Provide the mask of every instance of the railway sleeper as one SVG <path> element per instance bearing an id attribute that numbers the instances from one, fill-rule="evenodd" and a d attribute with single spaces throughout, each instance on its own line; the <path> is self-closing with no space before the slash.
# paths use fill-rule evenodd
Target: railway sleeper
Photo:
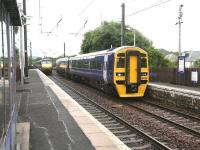
<path id="1" fill-rule="evenodd" d="M 200 130 L 200 125 L 195 125 L 197 126 L 193 126 L 191 127 L 198 130 L 199 128 Z"/>
<path id="2" fill-rule="evenodd" d="M 92 106 L 92 104 L 81 102 L 79 103 L 80 105 L 85 107 L 86 106 Z"/>
<path id="3" fill-rule="evenodd" d="M 115 123 L 117 124 L 110 124 L 104 125 L 108 128 L 109 127 L 116 126 L 120 126 L 120 123 Z"/>
<path id="4" fill-rule="evenodd" d="M 116 136 L 121 139 L 122 138 L 131 138 L 137 136 L 136 134 L 125 134 L 127 135 L 124 135 Z"/>
<path id="5" fill-rule="evenodd" d="M 104 116 L 105 115 L 105 113 L 99 113 L 97 114 L 95 113 L 95 114 L 93 114 L 94 117 L 100 117 L 100 116 Z M 106 115 L 107 116 L 107 115 Z"/>
<path id="6" fill-rule="evenodd" d="M 102 124 L 107 124 L 118 123 L 114 120 L 109 120 L 111 121 L 104 121 L 106 122 L 101 121 Z"/>
<path id="7" fill-rule="evenodd" d="M 93 115 L 94 117 L 98 119 L 103 118 L 105 118 L 109 116 L 107 115 L 95 115 L 97 116 Z"/>
<path id="8" fill-rule="evenodd" d="M 114 134 L 122 134 L 130 132 L 130 130 L 124 130 L 118 131 L 120 130 L 116 130 L 111 132 Z"/>
<path id="9" fill-rule="evenodd" d="M 103 118 L 97 119 L 101 122 L 102 121 L 108 120 L 108 121 L 112 119 L 113 118 L 109 117 L 107 118 Z"/>
<path id="10" fill-rule="evenodd" d="M 120 126 L 118 127 L 106 127 L 110 130 L 112 130 L 123 129 L 124 127 L 125 126 Z"/>
<path id="11" fill-rule="evenodd" d="M 139 143 L 143 142 L 143 139 L 132 139 L 124 141 L 122 140 L 124 144 L 130 144 L 135 143 Z"/>
<path id="12" fill-rule="evenodd" d="M 186 123 L 183 122 L 184 125 L 188 126 L 192 126 L 199 125 L 197 122 L 184 122 Z"/>
<path id="13" fill-rule="evenodd" d="M 153 146 L 150 144 L 144 144 L 146 145 L 138 146 L 134 146 L 130 148 L 133 150 L 140 150 L 149 149 Z"/>
<path id="14" fill-rule="evenodd" d="M 96 108 L 92 107 L 84 107 L 84 109 L 85 109 L 90 112 L 90 111 L 97 110 Z"/>
<path id="15" fill-rule="evenodd" d="M 98 114 L 103 113 L 102 111 L 98 110 L 91 110 L 90 112 L 91 114 L 95 114 L 100 113 Z"/>
<path id="16" fill-rule="evenodd" d="M 85 109 L 89 110 L 93 109 L 91 110 L 97 109 L 93 106 L 84 106 Z"/>

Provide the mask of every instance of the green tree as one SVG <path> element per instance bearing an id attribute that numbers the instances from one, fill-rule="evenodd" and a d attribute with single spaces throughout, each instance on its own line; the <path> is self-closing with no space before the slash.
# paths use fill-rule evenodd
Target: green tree
<path id="1" fill-rule="evenodd" d="M 150 49 L 148 49 L 149 64 L 151 67 L 169 67 L 171 65 L 169 61 L 170 60 L 165 59 L 163 55 L 162 56 L 162 52 L 161 54 L 158 49 L 152 48 Z"/>
<path id="2" fill-rule="evenodd" d="M 34 59 L 32 59 L 32 64 L 34 64 L 38 61 L 42 59 L 42 57 L 38 57 Z"/>
<path id="3" fill-rule="evenodd" d="M 81 52 L 82 54 L 101 50 L 108 49 L 112 46 L 115 47 L 119 47 L 121 44 L 121 35 L 120 37 L 121 31 L 121 24 L 116 22 L 104 22 L 101 26 L 92 31 L 89 31 L 85 33 L 84 38 L 82 42 L 81 48 Z M 135 30 L 136 40 L 136 46 L 141 48 L 147 51 L 149 55 L 149 65 L 153 67 L 166 67 L 170 65 L 169 61 L 166 59 L 164 57 L 157 49 L 153 48 L 152 43 L 152 41 L 147 38 L 141 33 L 139 31 L 132 28 L 130 26 L 126 26 L 125 35 L 125 40 L 124 45 L 134 45 L 134 30 Z"/>
<path id="4" fill-rule="evenodd" d="M 16 62 L 19 63 L 19 48 L 17 47 L 15 47 L 16 55 Z"/>
<path id="5" fill-rule="evenodd" d="M 195 60 L 194 67 L 198 67 L 196 68 L 200 67 L 200 60 L 199 58 L 196 62 Z"/>
<path id="6" fill-rule="evenodd" d="M 79 53 L 87 53 L 101 50 L 108 49 L 112 46 L 111 45 L 114 47 L 119 47 L 121 43 L 121 35 L 120 37 L 121 31 L 121 24 L 116 22 L 104 22 L 101 26 L 92 31 L 85 33 L 83 41 L 81 47 L 81 52 Z M 152 42 L 143 35 L 139 31 L 135 30 L 136 38 L 136 45 L 141 48 L 146 49 L 148 49 L 152 47 Z M 125 40 L 124 45 L 133 45 L 134 43 L 134 29 L 129 26 L 126 26 L 125 35 Z"/>

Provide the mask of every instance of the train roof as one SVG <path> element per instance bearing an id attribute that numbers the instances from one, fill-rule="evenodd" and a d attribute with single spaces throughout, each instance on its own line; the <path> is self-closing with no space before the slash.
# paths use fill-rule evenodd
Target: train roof
<path id="1" fill-rule="evenodd" d="M 128 46 L 121 46 L 121 47 L 110 49 L 100 51 L 88 53 L 86 54 L 81 54 L 74 57 L 70 58 L 71 60 L 81 58 L 94 58 L 96 56 L 100 56 L 106 54 L 114 53 L 122 49 L 127 48 L 133 48 L 137 50 L 146 54 L 147 52 L 144 50 L 138 47 Z"/>
<path id="2" fill-rule="evenodd" d="M 109 49 L 105 50 L 103 50 L 95 52 L 93 52 L 85 54 L 81 54 L 71 58 L 73 60 L 74 59 L 87 57 L 88 58 L 92 58 L 96 56 L 100 56 L 104 54 L 109 52 Z"/>
<path id="3" fill-rule="evenodd" d="M 41 61 L 46 60 L 53 60 L 50 58 L 45 58 L 41 59 Z"/>
<path id="4" fill-rule="evenodd" d="M 56 63 L 61 61 L 65 61 L 69 59 L 68 57 L 62 57 L 64 58 L 60 58 L 56 60 Z"/>
<path id="5" fill-rule="evenodd" d="M 107 54 L 109 54 L 117 52 L 122 49 L 127 48 L 133 48 L 141 52 L 146 54 L 147 52 L 142 49 L 138 47 L 128 46 L 120 46 L 122 47 L 115 48 L 104 50 L 99 51 L 95 52 L 88 53 L 86 54 L 82 54 L 72 57 L 66 57 L 57 59 L 56 62 L 57 63 L 61 61 L 67 61 L 69 58 L 70 60 L 77 59 L 82 59 L 95 58 L 97 56 L 101 56 Z"/>
<path id="6" fill-rule="evenodd" d="M 130 48 L 134 48 L 134 49 L 143 53 L 147 54 L 148 53 L 144 50 L 138 47 L 130 46 L 122 46 L 117 48 L 116 48 L 112 51 L 115 52 L 116 52 L 122 49 L 126 48 L 126 49 Z"/>

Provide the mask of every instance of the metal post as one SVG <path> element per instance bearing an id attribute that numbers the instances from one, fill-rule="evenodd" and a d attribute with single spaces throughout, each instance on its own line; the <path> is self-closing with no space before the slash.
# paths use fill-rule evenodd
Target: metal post
<path id="1" fill-rule="evenodd" d="M 178 22 L 177 21 L 176 26 L 178 23 L 179 30 L 178 29 L 179 34 L 178 32 L 179 37 L 178 44 L 178 50 L 179 54 L 178 61 L 178 72 L 177 80 L 178 82 L 176 83 L 180 84 L 185 83 L 185 60 L 182 59 L 184 59 L 182 55 L 181 57 L 181 24 L 183 23 L 182 20 L 183 12 L 182 14 L 182 9 L 183 5 L 180 5 L 179 7 L 179 11 Z"/>
<path id="2" fill-rule="evenodd" d="M 32 42 L 30 42 L 30 66 L 32 66 Z"/>
<path id="3" fill-rule="evenodd" d="M 23 37 L 22 33 L 23 35 L 22 31 L 23 33 L 23 27 L 20 27 L 20 48 L 19 55 L 20 59 L 19 57 L 20 62 L 21 76 L 21 83 L 22 87 L 24 83 L 23 76 L 24 78 L 24 56 L 23 58 L 24 52 Z"/>
<path id="4" fill-rule="evenodd" d="M 135 46 L 135 28 L 134 30 L 134 48 Z"/>
<path id="5" fill-rule="evenodd" d="M 24 70 L 25 68 L 24 72 L 25 70 L 24 74 L 25 72 L 25 77 L 28 77 L 28 61 L 27 46 L 27 33 L 26 18 L 26 0 L 23 0 L 23 12 L 25 16 L 24 19 L 24 48 L 25 62 L 25 67 Z"/>
<path id="6" fill-rule="evenodd" d="M 64 58 L 65 56 L 65 41 L 64 43 Z"/>
<path id="7" fill-rule="evenodd" d="M 42 28 L 42 23 L 41 10 L 41 4 L 40 0 L 39 1 L 39 24 L 41 32 L 41 35 L 43 33 Z"/>
<path id="8" fill-rule="evenodd" d="M 124 34 L 125 30 L 125 3 L 122 3 L 121 8 L 122 6 L 122 14 L 121 27 L 121 46 L 125 45 L 124 44 L 124 36 L 125 32 Z"/>
<path id="9" fill-rule="evenodd" d="M 177 21 L 176 26 L 178 23 L 179 28 L 179 39 L 178 42 L 179 40 L 178 44 L 179 42 L 178 46 L 179 56 L 181 56 L 181 24 L 183 23 L 182 20 L 183 12 L 182 14 L 182 9 L 183 5 L 180 5 L 179 8 L 179 13 L 178 22 Z"/>

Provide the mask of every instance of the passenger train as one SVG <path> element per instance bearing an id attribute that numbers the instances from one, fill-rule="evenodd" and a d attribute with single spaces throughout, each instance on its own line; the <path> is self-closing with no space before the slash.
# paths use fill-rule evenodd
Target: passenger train
<path id="1" fill-rule="evenodd" d="M 148 57 L 147 52 L 142 49 L 137 47 L 126 46 L 116 48 L 85 54 L 84 54 L 69 58 L 61 58 L 56 61 L 56 69 L 57 73 L 68 77 L 73 78 L 79 79 L 88 83 L 107 92 L 115 92 L 120 97 L 140 97 L 144 96 L 145 90 L 146 90 L 149 79 L 148 61 Z"/>
<path id="2" fill-rule="evenodd" d="M 36 67 L 46 74 L 52 74 L 53 67 L 52 60 L 49 58 L 44 58 L 34 63 L 35 68 Z"/>

